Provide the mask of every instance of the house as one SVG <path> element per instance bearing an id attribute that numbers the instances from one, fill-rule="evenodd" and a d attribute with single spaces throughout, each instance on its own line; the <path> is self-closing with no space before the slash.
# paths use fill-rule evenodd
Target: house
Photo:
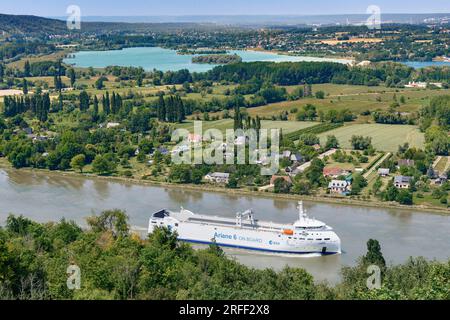
<path id="1" fill-rule="evenodd" d="M 281 179 L 285 180 L 288 184 L 292 185 L 292 181 L 291 177 L 287 176 L 285 176 L 273 175 L 270 181 L 270 185 L 274 186 L 276 181 L 279 179 Z"/>
<path id="2" fill-rule="evenodd" d="M 164 156 L 168 155 L 170 153 L 168 149 L 164 147 L 161 146 L 157 148 L 156 151 L 157 151 L 163 155 Z"/>
<path id="3" fill-rule="evenodd" d="M 24 128 L 23 131 L 24 131 L 26 135 L 32 135 L 33 133 L 33 129 L 30 127 L 26 127 L 28 128 Z"/>
<path id="4" fill-rule="evenodd" d="M 410 187 L 412 179 L 412 177 L 406 176 L 396 176 L 394 179 L 394 184 L 396 188 L 403 189 L 407 189 Z"/>
<path id="5" fill-rule="evenodd" d="M 412 82 L 410 81 L 406 86 L 405 84 L 405 88 L 423 88 L 423 89 L 427 88 L 427 83 L 425 82 L 418 82 L 412 81 Z"/>
<path id="6" fill-rule="evenodd" d="M 329 189 L 331 193 L 337 194 L 346 195 L 350 192 L 351 192 L 351 182 L 344 180 L 332 180 L 329 184 L 328 189 Z"/>
<path id="7" fill-rule="evenodd" d="M 304 158 L 301 154 L 297 153 L 296 154 L 292 154 L 290 158 L 291 161 L 294 162 L 299 163 L 304 162 Z"/>
<path id="8" fill-rule="evenodd" d="M 314 145 L 313 146 L 314 150 L 316 151 L 320 151 L 322 148 L 320 144 L 316 144 Z"/>
<path id="9" fill-rule="evenodd" d="M 109 124 L 108 122 L 106 128 L 109 129 L 116 128 L 120 126 L 120 123 L 114 122 L 110 122 Z"/>
<path id="10" fill-rule="evenodd" d="M 227 184 L 229 183 L 230 174 L 228 173 L 214 172 L 216 173 L 211 173 L 205 176 L 205 180 L 212 183 Z"/>
<path id="11" fill-rule="evenodd" d="M 334 167 L 324 168 L 323 173 L 324 177 L 329 178 L 336 179 L 341 176 L 346 176 L 350 174 L 351 172 L 347 170 L 340 168 Z"/>
<path id="12" fill-rule="evenodd" d="M 398 165 L 399 169 L 401 167 L 413 167 L 415 166 L 415 162 L 414 160 L 406 159 L 402 159 L 398 161 Z"/>
<path id="13" fill-rule="evenodd" d="M 386 177 L 390 175 L 390 169 L 386 168 L 380 168 L 378 171 L 378 175 L 382 177 Z"/>
<path id="14" fill-rule="evenodd" d="M 435 184 L 440 186 L 441 185 L 445 184 L 448 180 L 448 176 L 445 174 L 441 175 L 434 181 Z"/>
<path id="15" fill-rule="evenodd" d="M 198 144 L 202 142 L 202 137 L 201 135 L 193 134 L 189 134 L 188 137 L 188 141 L 189 143 Z"/>
<path id="16" fill-rule="evenodd" d="M 292 154 L 292 152 L 288 150 L 286 151 L 285 151 L 279 156 L 284 159 L 288 159 L 291 158 Z"/>

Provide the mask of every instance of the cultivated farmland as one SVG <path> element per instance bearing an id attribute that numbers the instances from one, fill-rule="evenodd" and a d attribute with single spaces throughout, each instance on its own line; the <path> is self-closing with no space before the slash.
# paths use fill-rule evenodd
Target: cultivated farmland
<path id="1" fill-rule="evenodd" d="M 322 143 L 326 143 L 327 136 L 331 135 L 335 135 L 343 148 L 351 148 L 350 140 L 353 135 L 359 135 L 372 137 L 372 143 L 377 150 L 396 152 L 399 146 L 405 143 L 409 143 L 411 147 L 424 148 L 425 139 L 423 135 L 416 126 L 398 125 L 366 124 L 355 124 L 353 125 L 348 125 L 319 135 Z"/>

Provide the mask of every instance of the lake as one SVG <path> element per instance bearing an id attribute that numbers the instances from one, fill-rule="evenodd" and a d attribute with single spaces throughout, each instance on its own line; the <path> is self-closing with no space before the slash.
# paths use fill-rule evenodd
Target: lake
<path id="1" fill-rule="evenodd" d="M 429 61 L 425 62 L 411 61 L 407 61 L 405 62 L 401 62 L 404 64 L 415 69 L 418 69 L 430 67 L 434 66 L 435 67 L 450 66 L 450 62 L 440 61 Z"/>
<path id="2" fill-rule="evenodd" d="M 65 59 L 64 62 L 79 67 L 86 67 L 103 68 L 109 66 L 125 66 L 142 67 L 147 71 L 151 71 L 154 69 L 162 71 L 177 71 L 183 69 L 187 69 L 192 72 L 205 72 L 215 67 L 217 65 L 203 64 L 195 64 L 191 62 L 194 55 L 180 55 L 174 50 L 157 47 L 141 47 L 139 48 L 129 48 L 120 50 L 100 51 L 83 51 L 75 53 L 75 57 Z M 230 50 L 228 54 L 237 54 L 246 62 L 264 61 L 279 62 L 319 61 L 323 61 L 343 63 L 348 63 L 352 60 L 345 60 L 321 58 L 282 55 L 268 52 L 235 50 Z"/>
<path id="3" fill-rule="evenodd" d="M 9 213 L 20 214 L 39 222 L 59 221 L 63 217 L 85 226 L 85 218 L 103 210 L 119 208 L 127 211 L 132 226 L 146 228 L 151 214 L 163 208 L 178 210 L 181 206 L 198 213 L 234 217 L 236 212 L 253 208 L 258 219 L 284 223 L 292 223 L 298 218 L 297 203 L 292 201 L 250 196 L 242 196 L 148 186 L 95 179 L 9 169 L 0 169 L 0 223 L 4 223 Z M 450 258 L 450 217 L 436 214 L 395 209 L 381 209 L 306 202 L 305 206 L 311 216 L 323 221 L 333 227 L 341 238 L 344 254 L 324 257 L 297 257 L 266 255 L 237 250 L 226 249 L 227 253 L 246 265 L 258 268 L 273 268 L 278 270 L 287 265 L 304 268 L 318 280 L 327 280 L 334 283 L 340 280 L 339 273 L 343 265 L 354 265 L 357 258 L 366 253 L 366 242 L 372 238 L 380 241 L 386 260 L 393 263 L 403 263 L 411 256 L 423 256 L 429 259 L 445 260 Z"/>

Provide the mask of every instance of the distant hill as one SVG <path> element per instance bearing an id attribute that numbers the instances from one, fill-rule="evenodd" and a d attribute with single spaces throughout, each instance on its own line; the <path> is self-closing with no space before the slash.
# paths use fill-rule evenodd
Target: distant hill
<path id="1" fill-rule="evenodd" d="M 99 34 L 113 32 L 138 32 L 161 31 L 195 29 L 206 29 L 211 30 L 216 29 L 223 29 L 223 26 L 218 26 L 212 23 L 202 23 L 202 24 L 186 22 L 123 22 L 107 21 L 109 22 L 82 21 L 81 26 L 81 32 L 94 33 Z M 66 34 L 74 32 L 78 33 L 80 31 L 71 31 L 67 29 L 65 18 L 46 18 L 28 15 L 9 15 L 0 13 L 0 34 L 5 31 L 7 34 L 22 35 L 60 34 Z"/>
<path id="2" fill-rule="evenodd" d="M 49 33 L 58 33 L 62 32 L 67 31 L 66 23 L 63 21 L 55 19 L 51 19 L 34 16 L 18 15 L 12 15 L 0 14 L 0 30 L 9 34 L 26 34 Z"/>

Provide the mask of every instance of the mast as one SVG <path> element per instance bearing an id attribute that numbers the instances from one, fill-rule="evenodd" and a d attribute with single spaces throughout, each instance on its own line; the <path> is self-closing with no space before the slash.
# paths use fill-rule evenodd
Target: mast
<path id="1" fill-rule="evenodd" d="M 300 222 L 304 222 L 306 221 L 308 217 L 304 209 L 303 205 L 303 201 L 299 201 L 298 205 L 299 213 L 299 220 Z"/>

